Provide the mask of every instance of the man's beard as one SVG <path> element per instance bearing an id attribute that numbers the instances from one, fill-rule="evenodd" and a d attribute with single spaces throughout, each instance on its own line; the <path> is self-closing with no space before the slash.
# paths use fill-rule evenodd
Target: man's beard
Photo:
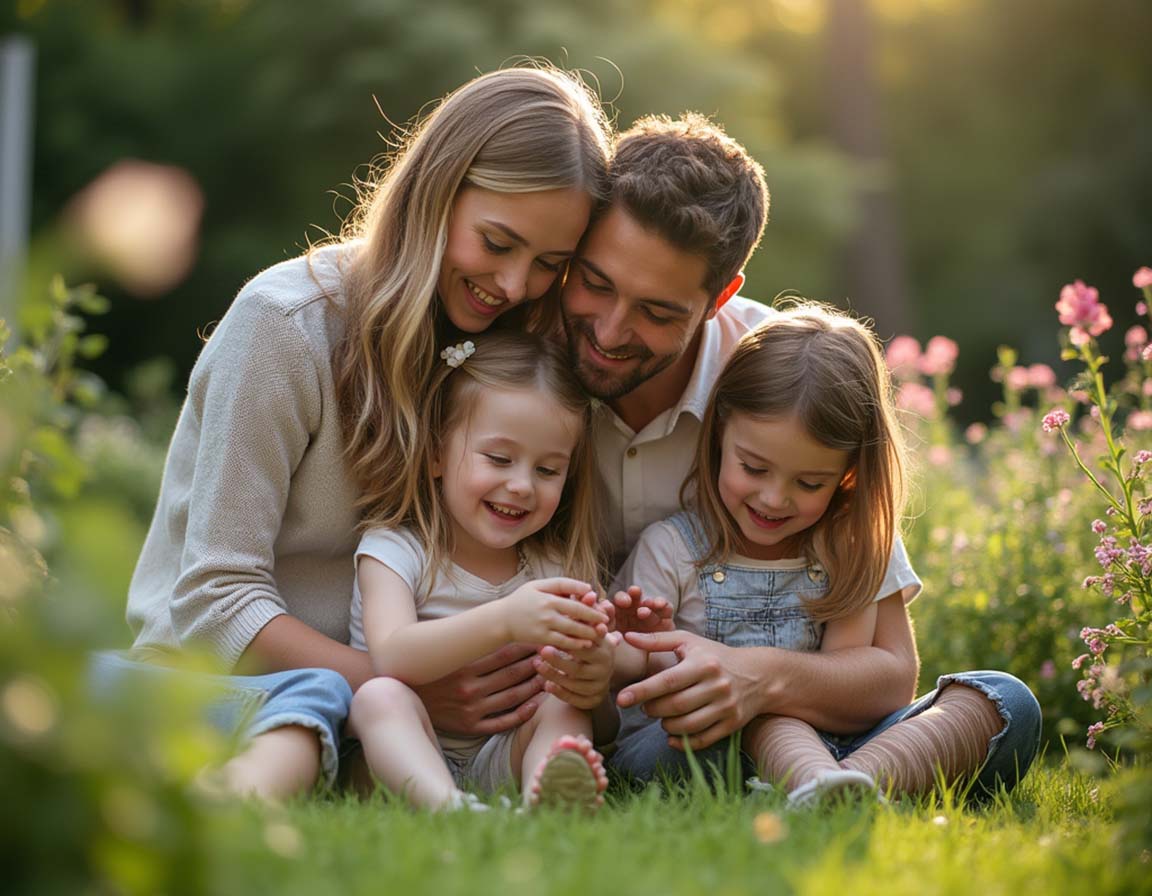
<path id="1" fill-rule="evenodd" d="M 569 357 L 578 380 L 589 395 L 603 402 L 610 402 L 629 393 L 676 361 L 674 356 L 656 357 L 643 346 L 629 346 L 628 350 L 639 363 L 627 372 L 617 376 L 609 374 L 582 358 L 579 349 L 581 342 L 595 345 L 594 333 L 587 323 L 566 318 L 563 322 L 567 339 Z"/>

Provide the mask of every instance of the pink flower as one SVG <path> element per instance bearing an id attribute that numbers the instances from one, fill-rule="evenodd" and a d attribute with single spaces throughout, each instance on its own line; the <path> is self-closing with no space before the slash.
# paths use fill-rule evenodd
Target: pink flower
<path id="1" fill-rule="evenodd" d="M 1043 679 L 1049 680 L 1055 677 L 1056 673 L 1056 667 L 1054 661 L 1051 659 L 1047 659 L 1042 664 L 1040 671 L 1040 677 Z"/>
<path id="2" fill-rule="evenodd" d="M 1142 465 L 1152 460 L 1152 451 L 1146 450 L 1139 450 L 1134 456 L 1133 460 L 1138 465 Z"/>
<path id="3" fill-rule="evenodd" d="M 977 422 L 968 426 L 965 432 L 965 438 L 968 443 L 972 445 L 980 444 L 987 436 L 988 432 L 988 428 L 984 423 Z"/>
<path id="4" fill-rule="evenodd" d="M 928 453 L 929 462 L 934 466 L 946 466 L 952 462 L 952 453 L 948 446 L 942 445 L 932 445 Z"/>
<path id="5" fill-rule="evenodd" d="M 1056 384 L 1056 375 L 1052 368 L 1044 364 L 1032 364 L 1027 369 L 1028 373 L 1029 385 L 1037 390 L 1050 388 Z"/>
<path id="6" fill-rule="evenodd" d="M 935 399 L 932 390 L 920 383 L 906 382 L 900 388 L 896 396 L 896 402 L 898 407 L 926 418 L 932 418 L 935 414 Z"/>
<path id="7" fill-rule="evenodd" d="M 947 375 L 953 372 L 958 354 L 958 347 L 956 342 L 944 336 L 934 336 L 928 342 L 924 353 L 919 360 L 920 371 L 927 376 L 941 375 Z"/>
<path id="8" fill-rule="evenodd" d="M 1144 289 L 1152 286 L 1152 269 L 1144 265 L 1133 274 L 1133 283 L 1136 288 Z"/>
<path id="9" fill-rule="evenodd" d="M 1132 412 L 1127 419 L 1127 427 L 1135 431 L 1145 431 L 1152 430 L 1152 411 L 1141 411 Z"/>
<path id="10" fill-rule="evenodd" d="M 950 407 L 954 407 L 959 405 L 964 397 L 961 389 L 955 387 L 951 387 L 945 390 L 945 397 L 947 402 Z"/>
<path id="11" fill-rule="evenodd" d="M 1091 525 L 1092 531 L 1098 534 L 1102 534 L 1106 531 L 1107 527 L 1106 523 L 1099 519 L 1095 519 Z"/>
<path id="12" fill-rule="evenodd" d="M 1042 427 L 1045 433 L 1050 433 L 1065 426 L 1070 420 L 1069 414 L 1065 411 L 1061 409 L 1054 409 L 1042 418 Z"/>
<path id="13" fill-rule="evenodd" d="M 891 373 L 896 379 L 906 379 L 915 375 L 917 364 L 921 356 L 921 348 L 919 343 L 915 338 L 905 335 L 901 335 L 894 338 L 889 344 L 885 354 L 885 359 Z"/>
<path id="14" fill-rule="evenodd" d="M 1137 325 L 1129 328 L 1125 335 L 1125 340 L 1126 350 L 1124 356 L 1125 360 L 1134 362 L 1141 359 L 1142 351 L 1148 344 L 1148 335 L 1146 331 L 1142 326 Z"/>
<path id="15" fill-rule="evenodd" d="M 1086 744 L 1089 749 L 1094 749 L 1096 744 L 1097 737 L 1103 732 L 1104 728 L 1103 722 L 1098 722 L 1091 725 L 1087 730 L 1087 737 Z"/>
<path id="16" fill-rule="evenodd" d="M 1090 654 L 1085 653 L 1077 657 L 1072 661 L 1071 665 L 1073 669 L 1079 670 L 1084 662 L 1090 659 Z"/>
<path id="17" fill-rule="evenodd" d="M 1098 290 L 1085 284 L 1079 279 L 1072 284 L 1065 285 L 1061 290 L 1060 299 L 1055 306 L 1059 314 L 1060 323 L 1071 327 L 1070 338 L 1074 345 L 1083 345 L 1089 336 L 1097 337 L 1111 327 L 1113 322 L 1106 307 L 1099 300 Z"/>
<path id="18" fill-rule="evenodd" d="M 1006 377 L 1006 385 L 1008 389 L 1017 392 L 1029 387 L 1030 383 L 1029 373 L 1027 368 L 1020 366 L 1016 366 L 1009 370 Z"/>

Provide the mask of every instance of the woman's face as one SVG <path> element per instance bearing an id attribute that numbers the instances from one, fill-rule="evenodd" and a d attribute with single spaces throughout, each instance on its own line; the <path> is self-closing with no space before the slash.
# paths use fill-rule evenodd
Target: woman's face
<path id="1" fill-rule="evenodd" d="M 459 330 L 476 334 L 488 328 L 496 317 L 523 302 L 538 298 L 548 289 L 568 259 L 572 256 L 587 225 L 592 206 L 591 196 L 577 187 L 524 193 L 502 193 L 472 186 L 461 187 L 452 206 L 445 251 L 436 288 L 448 317 Z"/>

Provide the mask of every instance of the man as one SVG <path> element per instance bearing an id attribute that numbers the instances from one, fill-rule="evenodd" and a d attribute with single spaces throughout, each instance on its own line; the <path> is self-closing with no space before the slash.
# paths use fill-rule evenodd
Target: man
<path id="1" fill-rule="evenodd" d="M 769 202 L 762 169 L 741 146 L 701 116 L 689 115 L 680 120 L 645 118 L 620 138 L 611 173 L 609 206 L 587 232 L 562 293 L 563 319 L 575 370 L 588 392 L 604 402 L 595 425 L 598 460 L 607 495 L 606 533 L 618 566 L 646 526 L 677 511 L 710 388 L 739 337 L 773 312 L 736 294 L 743 282 L 741 269 L 760 239 Z M 898 594 L 880 601 L 873 646 L 827 653 L 802 653 L 771 648 L 732 648 L 683 631 L 641 637 L 645 649 L 677 652 L 678 665 L 620 691 L 617 702 L 624 708 L 639 706 L 655 721 L 624 738 L 612 761 L 617 769 L 645 780 L 658 770 L 685 772 L 684 741 L 706 761 L 722 762 L 728 737 L 760 714 L 795 717 L 842 738 L 828 743 L 840 760 L 899 722 L 909 743 L 881 744 L 887 779 L 901 790 L 928 789 L 941 756 L 969 744 L 966 772 L 988 758 L 977 784 L 991 785 L 998 777 L 1012 787 L 1034 757 L 1039 737 L 1039 706 L 1024 684 L 1002 673 L 971 673 L 941 679 L 938 690 L 911 705 L 919 669 L 914 640 L 903 599 Z M 948 684 L 967 702 L 959 716 L 934 705 Z M 577 669 L 560 660 L 540 672 L 558 685 Z"/>

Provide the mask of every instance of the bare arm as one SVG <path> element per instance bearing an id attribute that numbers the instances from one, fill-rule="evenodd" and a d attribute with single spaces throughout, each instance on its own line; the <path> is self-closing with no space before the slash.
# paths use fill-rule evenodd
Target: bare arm
<path id="1" fill-rule="evenodd" d="M 603 613 L 565 596 L 589 592 L 588 584 L 560 577 L 527 584 L 506 597 L 442 619 L 417 621 L 415 603 L 410 588 L 396 572 L 371 557 L 360 557 L 358 575 L 363 604 L 365 637 L 375 672 L 416 686 L 432 682 L 510 642 L 547 644 L 566 650 L 582 649 L 600 638 L 595 626 L 608 622 Z"/>
<path id="2" fill-rule="evenodd" d="M 702 748 L 737 730 L 759 715 L 772 714 L 797 717 L 820 729 L 840 733 L 865 731 L 888 713 L 908 703 L 914 695 L 918 663 L 912 631 L 901 595 L 893 595 L 877 603 L 874 641 L 871 646 L 842 648 L 818 653 L 802 653 L 769 647 L 731 648 L 685 632 L 625 635 L 630 644 L 645 650 L 674 650 L 681 662 L 620 692 L 617 703 L 624 707 L 643 703 L 648 714 L 661 719 L 669 735 L 688 735 L 692 748 Z"/>

